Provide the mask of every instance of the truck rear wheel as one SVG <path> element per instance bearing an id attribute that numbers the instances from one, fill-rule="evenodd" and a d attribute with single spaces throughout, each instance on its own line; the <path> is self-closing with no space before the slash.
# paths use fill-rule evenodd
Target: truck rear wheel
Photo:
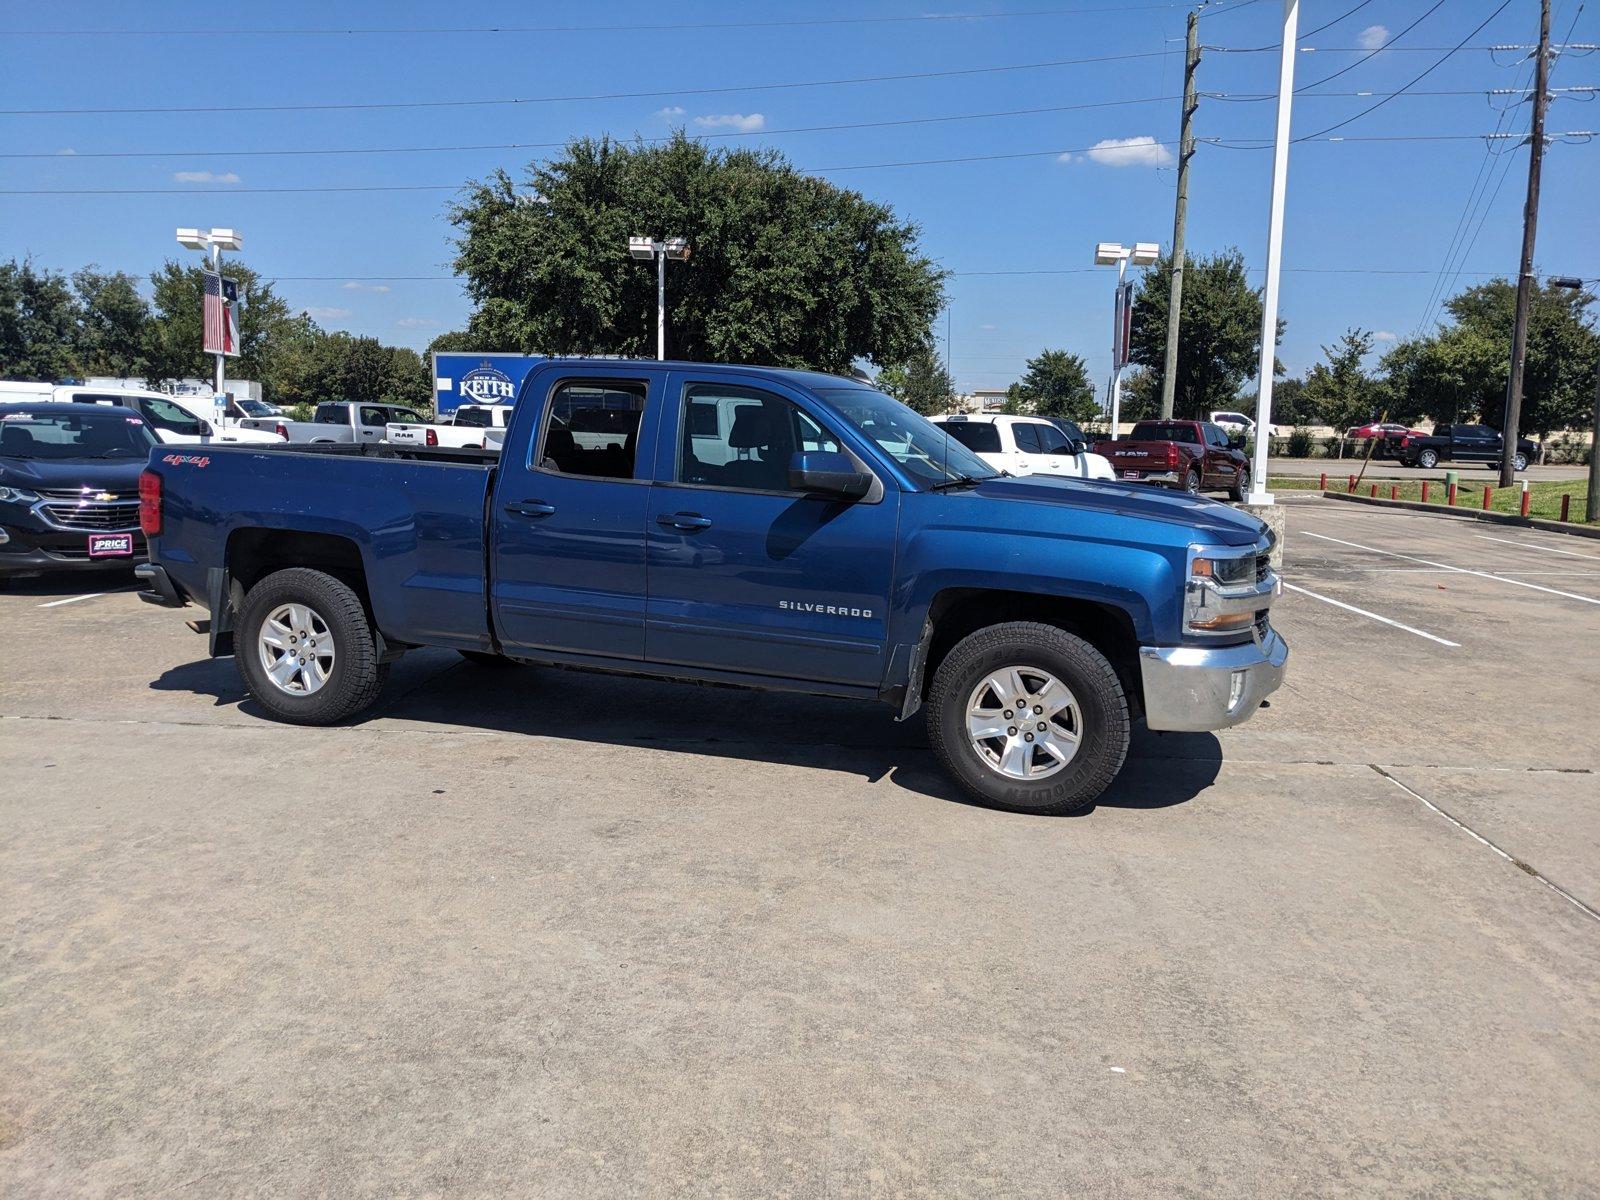
<path id="1" fill-rule="evenodd" d="M 1191 467 L 1186 473 L 1184 483 L 1184 490 L 1193 495 L 1200 495 L 1202 488 L 1202 478 L 1199 469 Z"/>
<path id="2" fill-rule="evenodd" d="M 291 568 L 272 573 L 258 582 L 247 594 L 235 630 L 236 667 L 252 698 L 278 720 L 307 725 L 331 725 L 371 706 L 388 674 L 388 664 L 380 663 L 373 630 L 359 596 L 344 582 L 323 572 L 305 568 Z"/>
<path id="3" fill-rule="evenodd" d="M 984 804 L 1020 812 L 1063 815 L 1089 806 L 1118 773 L 1126 756 L 1130 737 L 1128 705 L 1120 679 L 1106 658 L 1089 643 L 1057 627 L 1035 622 L 1011 622 L 979 630 L 958 643 L 937 667 L 928 701 L 928 734 L 936 756 L 964 790 Z"/>

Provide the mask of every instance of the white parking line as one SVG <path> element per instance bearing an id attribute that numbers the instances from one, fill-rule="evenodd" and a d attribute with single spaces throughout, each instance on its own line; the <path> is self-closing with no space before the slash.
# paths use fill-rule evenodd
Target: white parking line
<path id="1" fill-rule="evenodd" d="M 1308 531 L 1304 535 L 1375 553 L 1444 569 L 1448 571 L 1479 577 L 1599 606 L 1600 599 L 1567 592 L 1492 573 L 1463 568 L 1397 552 L 1380 549 Z"/>
<path id="2" fill-rule="evenodd" d="M 90 593 L 53 601 L 38 605 L 38 607 L 45 608 L 51 608 L 77 602 L 110 594 L 111 593 Z"/>
<path id="3" fill-rule="evenodd" d="M 1573 557 L 1600 562 L 1600 556 L 1590 555 L 1509 539 L 1494 537 L 1489 535 L 1475 534 L 1478 538 L 1515 546 L 1520 548 Z"/>
<path id="4" fill-rule="evenodd" d="M 1297 592 L 1331 605 L 1405 631 L 1450 648 L 1460 648 L 1460 644 L 1392 619 L 1284 581 L 1282 585 L 1286 590 Z"/>

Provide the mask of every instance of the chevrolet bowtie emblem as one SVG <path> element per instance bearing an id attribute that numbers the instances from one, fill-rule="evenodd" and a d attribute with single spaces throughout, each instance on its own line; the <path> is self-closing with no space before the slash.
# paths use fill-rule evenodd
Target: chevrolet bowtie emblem
<path id="1" fill-rule="evenodd" d="M 102 491 L 93 494 L 91 498 L 100 502 L 110 502 L 116 499 L 115 493 L 106 491 Z"/>

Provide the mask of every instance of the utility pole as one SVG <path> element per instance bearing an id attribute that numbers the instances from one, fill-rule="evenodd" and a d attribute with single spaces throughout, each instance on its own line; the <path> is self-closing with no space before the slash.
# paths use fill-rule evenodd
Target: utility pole
<path id="1" fill-rule="evenodd" d="M 1600 369 L 1597 369 L 1594 410 L 1591 436 L 1585 518 L 1589 522 L 1600 520 Z"/>
<path id="2" fill-rule="evenodd" d="M 1515 481 L 1514 459 L 1517 452 L 1527 339 L 1544 141 L 1545 119 L 1548 98 L 1549 42 L 1551 7 L 1550 0 L 1541 0 L 1540 29 L 1535 67 L 1534 100 L 1530 147 L 1530 158 L 1520 268 L 1517 290 L 1509 384 L 1504 411 L 1500 487 L 1510 487 Z"/>
<path id="3" fill-rule="evenodd" d="M 1196 88 L 1196 72 L 1200 59 L 1198 39 L 1198 11 L 1190 11 L 1187 22 L 1185 75 L 1176 194 L 1165 352 L 1160 408 L 1161 417 L 1168 420 L 1173 416 L 1185 261 L 1186 214 L 1189 164 L 1195 148 L 1192 124 L 1197 105 Z"/>

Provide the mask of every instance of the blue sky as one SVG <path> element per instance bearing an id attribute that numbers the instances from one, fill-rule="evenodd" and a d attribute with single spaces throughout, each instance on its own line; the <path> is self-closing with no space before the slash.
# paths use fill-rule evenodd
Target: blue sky
<path id="1" fill-rule="evenodd" d="M 468 304 L 450 275 L 445 205 L 460 182 L 550 151 L 492 149 L 356 154 L 375 148 L 552 143 L 577 135 L 741 134 L 719 143 L 775 145 L 797 164 L 890 204 L 921 227 L 924 249 L 952 271 L 949 349 L 961 387 L 1005 386 L 1041 346 L 1063 346 L 1085 355 L 1097 379 L 1109 369 L 1111 274 L 1091 267 L 1097 239 L 1170 241 L 1174 182 L 1170 150 L 1147 142 L 1176 141 L 1186 6 L 1149 0 L 974 0 L 943 12 L 893 0 L 807 5 L 592 3 L 586 5 L 298 3 L 228 9 L 189 3 L 130 5 L 93 1 L 64 6 L 0 2 L 0 109 L 178 107 L 177 113 L 0 114 L 0 155 L 0 177 L 0 190 L 178 189 L 179 194 L 0 195 L 0 252 L 66 271 L 88 262 L 144 274 L 171 252 L 175 225 L 233 226 L 244 232 L 247 261 L 323 324 L 418 347 L 465 320 Z M 1405 337 L 1423 321 L 1452 244 L 1462 284 L 1516 270 L 1527 150 L 1490 158 L 1481 139 L 1304 142 L 1291 155 L 1282 309 L 1289 326 L 1279 357 L 1298 374 L 1348 325 Z M 1296 84 L 1307 84 L 1386 47 L 1319 91 L 1381 93 L 1299 97 L 1293 131 L 1307 135 L 1356 114 L 1430 67 L 1501 5 L 1497 1 L 1405 0 L 1302 0 L 1302 32 L 1351 14 L 1302 42 Z M 1403 95 L 1338 131 L 1351 139 L 1523 132 L 1528 106 L 1500 115 L 1485 91 L 1526 85 L 1531 67 L 1510 54 L 1467 48 L 1446 59 L 1412 90 L 1460 95 Z M 1192 165 L 1189 246 L 1200 253 L 1237 245 L 1254 267 L 1264 260 L 1270 152 L 1202 144 Z M 1600 142 L 1552 147 L 1546 158 L 1538 262 L 1548 272 L 1600 276 L 1594 197 L 1600 182 Z M 1201 104 L 1197 135 L 1249 143 L 1271 139 L 1273 103 L 1277 66 L 1277 54 L 1208 51 L 1200 69 Z M 1200 25 L 1205 46 L 1248 48 L 1276 43 L 1282 7 L 1274 0 L 1213 0 Z M 730 91 L 476 106 L 206 113 L 187 106 L 356 104 L 586 96 L 717 88 Z M 1467 45 L 1533 41 L 1538 4 L 1514 0 Z M 1600 41 L 1600 4 L 1556 0 L 1555 40 Z M 829 86 L 746 87 L 1130 56 L 1115 61 Z M 1551 132 L 1600 127 L 1600 109 L 1569 97 L 1551 105 Z M 1600 84 L 1599 54 L 1558 61 L 1551 86 Z M 312 33 L 308 29 L 434 29 L 547 26 L 530 32 Z M 1483 217 L 1469 254 L 1455 233 L 1472 194 Z M 415 186 L 439 190 L 257 193 L 256 188 Z M 850 170 L 851 166 L 1002 155 L 1021 157 Z M 919 123 L 789 133 L 789 128 L 891 121 Z M 934 122 L 936 118 L 1043 108 L 1073 110 Z M 269 150 L 330 150 L 313 156 L 248 154 Z M 76 37 L 42 30 L 120 31 Z M 133 150 L 162 157 L 94 157 Z"/>

